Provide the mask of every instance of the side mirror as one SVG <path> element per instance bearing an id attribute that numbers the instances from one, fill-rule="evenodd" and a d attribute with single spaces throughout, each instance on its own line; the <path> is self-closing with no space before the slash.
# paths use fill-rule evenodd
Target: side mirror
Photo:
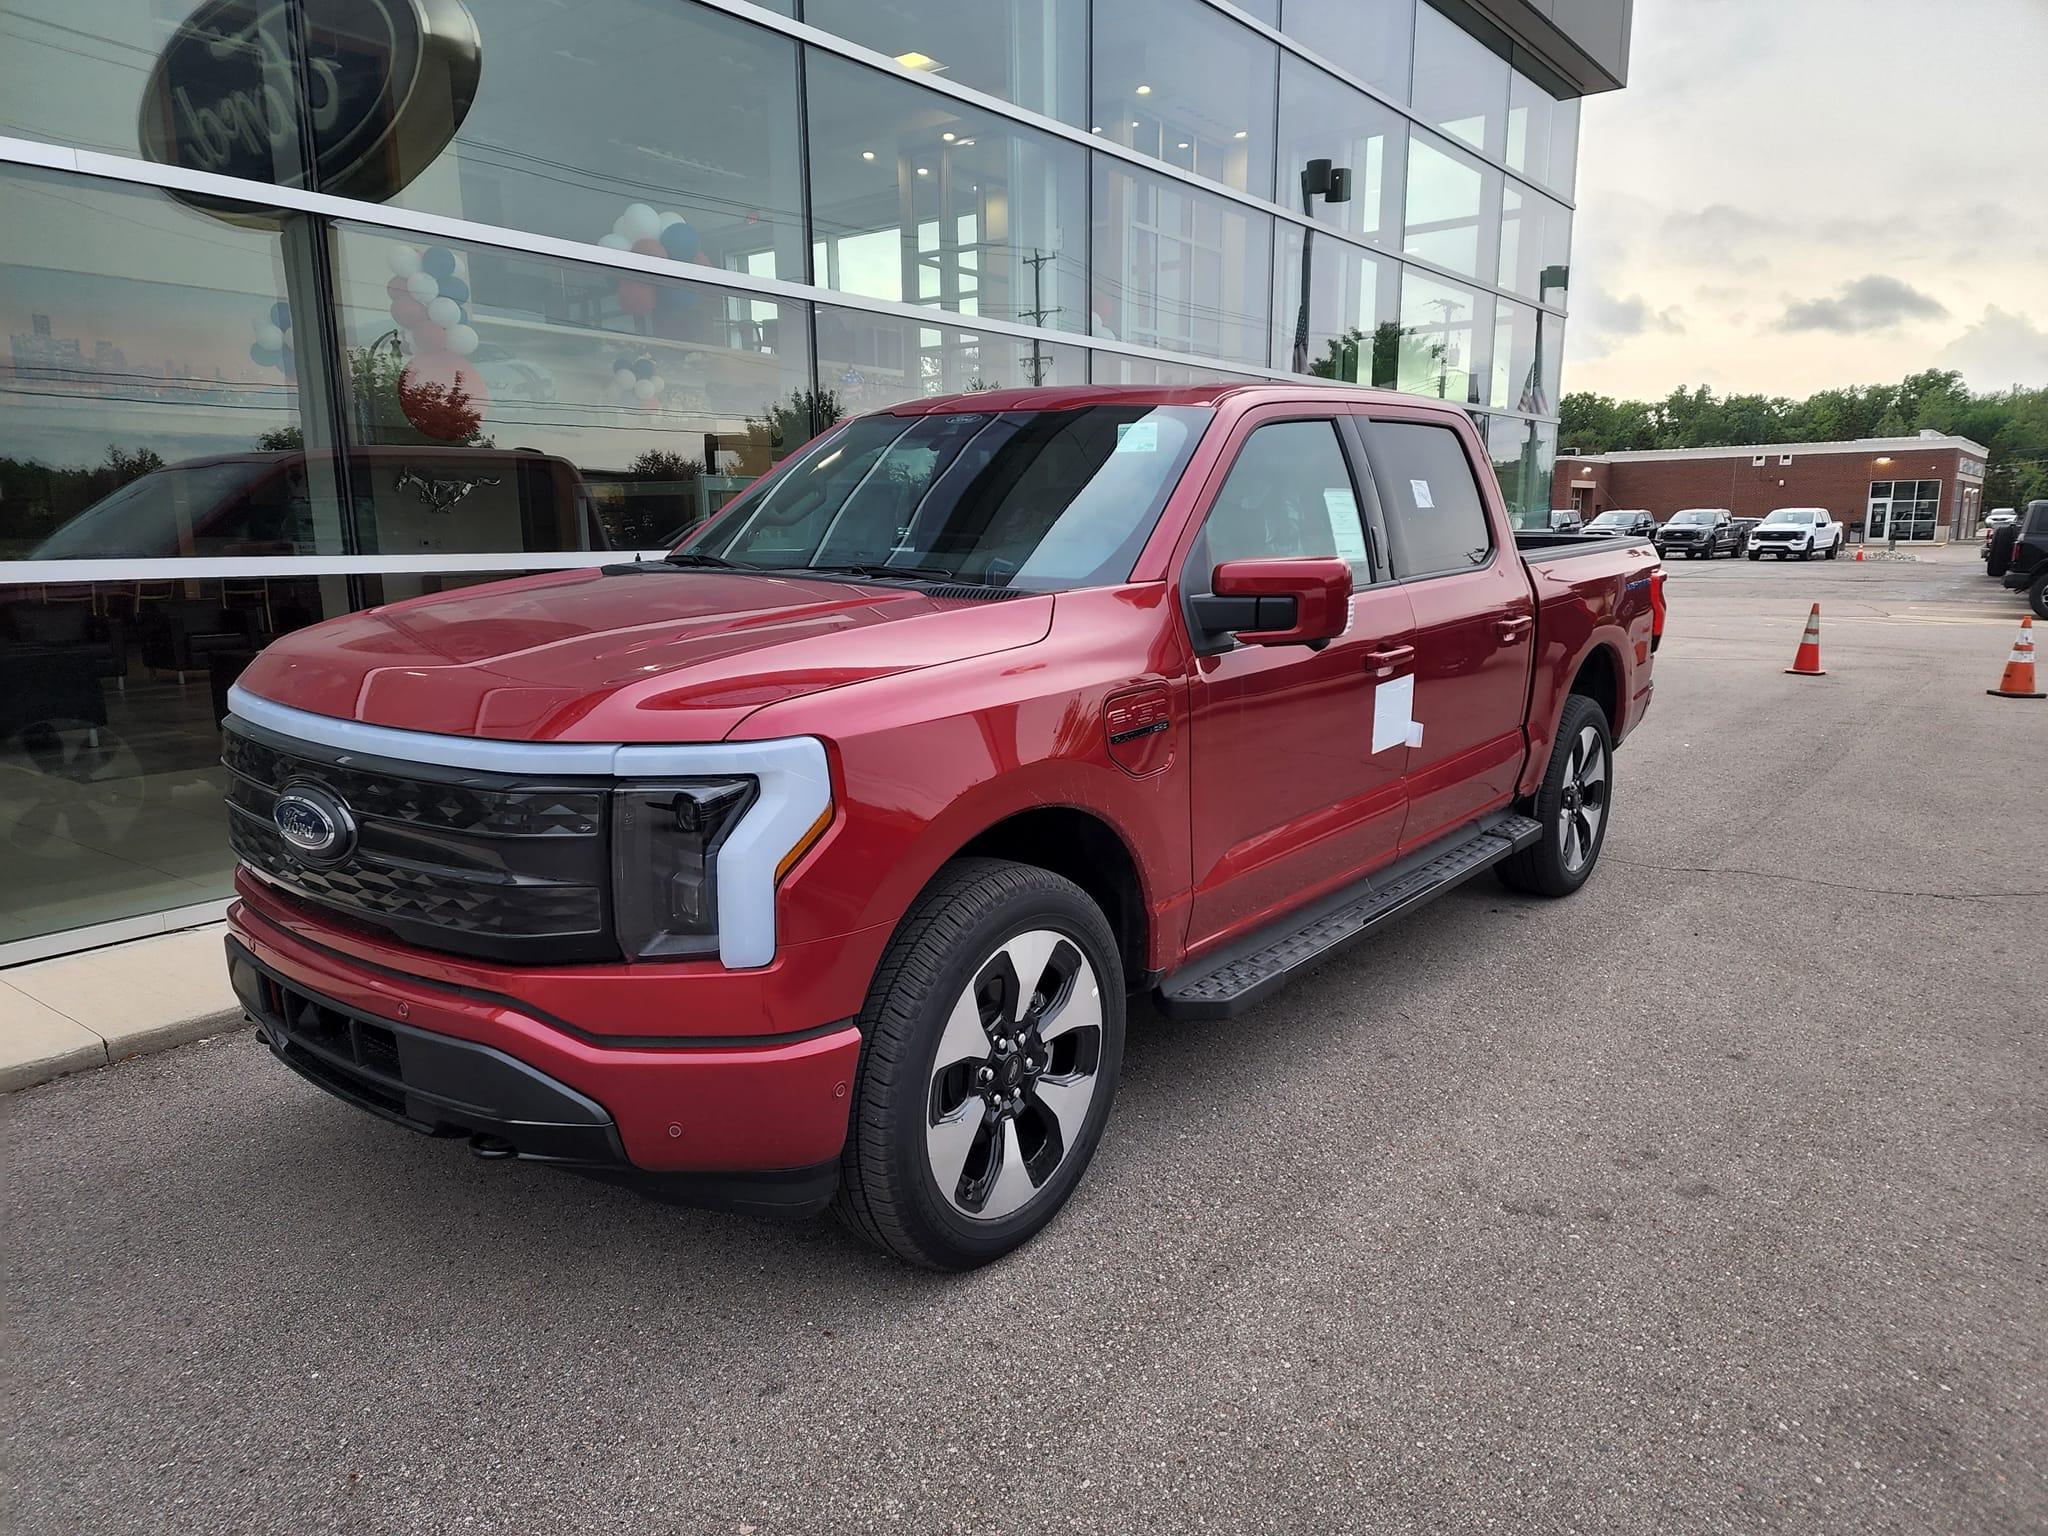
<path id="1" fill-rule="evenodd" d="M 1190 599 L 1195 624 L 1210 637 L 1234 636 L 1241 644 L 1270 646 L 1300 644 L 1319 649 L 1346 630 L 1353 584 L 1349 564 L 1335 556 L 1228 560 L 1216 566 L 1211 575 L 1211 592 Z"/>

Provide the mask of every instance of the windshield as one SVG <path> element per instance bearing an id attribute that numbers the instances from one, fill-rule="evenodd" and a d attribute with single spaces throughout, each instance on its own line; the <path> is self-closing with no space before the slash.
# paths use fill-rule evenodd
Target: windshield
<path id="1" fill-rule="evenodd" d="M 1213 412 L 1203 408 L 1108 404 L 1061 411 L 952 412 L 921 416 L 863 417 L 811 448 L 684 545 L 687 552 L 763 569 L 899 567 L 904 575 L 1038 591 L 1124 581 Z"/>
<path id="2" fill-rule="evenodd" d="M 1805 525 L 1811 523 L 1813 516 L 1811 511 L 1803 509 L 1779 509 L 1771 512 L 1763 520 L 1764 524 L 1770 525 L 1793 524 Z"/>
<path id="3" fill-rule="evenodd" d="M 1687 526 L 1711 524 L 1714 520 L 1714 514 L 1708 511 L 1689 510 L 1676 513 L 1670 520 L 1671 524 Z"/>
<path id="4" fill-rule="evenodd" d="M 1587 526 L 1588 529 L 1624 528 L 1634 521 L 1635 514 L 1610 512 L 1601 514 L 1593 519 Z"/>
<path id="5" fill-rule="evenodd" d="M 257 543 L 296 550 L 302 539 L 286 507 L 237 494 L 273 469 L 273 458 L 251 458 L 156 470 L 126 484 L 84 510 L 30 552 L 30 559 L 62 559 L 120 557 L 143 558 L 232 553 Z"/>

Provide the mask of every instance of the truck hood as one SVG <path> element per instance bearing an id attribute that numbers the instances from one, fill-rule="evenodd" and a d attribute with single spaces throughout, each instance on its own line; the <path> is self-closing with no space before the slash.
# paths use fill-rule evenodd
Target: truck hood
<path id="1" fill-rule="evenodd" d="M 429 596 L 349 615 L 285 636 L 260 654 L 241 675 L 240 686 L 258 697 L 311 712 L 402 729 L 509 740 L 686 742 L 721 739 L 757 708 L 818 691 L 1033 644 L 1049 631 L 1054 601 L 1048 594 L 997 599 L 946 597 L 890 584 L 665 568 L 619 574 L 577 570 Z"/>

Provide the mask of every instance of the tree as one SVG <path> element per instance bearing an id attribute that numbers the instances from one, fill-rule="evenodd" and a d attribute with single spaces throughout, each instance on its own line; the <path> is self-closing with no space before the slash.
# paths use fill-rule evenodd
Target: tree
<path id="1" fill-rule="evenodd" d="M 263 431 L 258 437 L 258 448 L 267 451 L 303 451 L 304 443 L 303 431 L 297 424 Z"/>
<path id="2" fill-rule="evenodd" d="M 830 389 L 808 390 L 794 387 L 787 397 L 768 402 L 759 417 L 749 416 L 745 422 L 748 444 L 746 453 L 747 467 L 758 473 L 840 419 L 845 412 L 837 392 Z"/>

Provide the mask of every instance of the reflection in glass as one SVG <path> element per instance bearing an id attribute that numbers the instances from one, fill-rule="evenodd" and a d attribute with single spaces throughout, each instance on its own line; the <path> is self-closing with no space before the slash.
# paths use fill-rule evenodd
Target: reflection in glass
<path id="1" fill-rule="evenodd" d="M 1304 229 L 1290 223 L 1279 223 L 1276 238 L 1277 283 L 1272 345 L 1277 365 L 1322 378 L 1394 388 L 1398 378 L 1401 270 L 1397 262 L 1324 234 L 1318 234 L 1309 252 L 1310 298 L 1304 335 L 1300 305 Z"/>
<path id="2" fill-rule="evenodd" d="M 1079 384 L 1086 379 L 1086 355 L 1082 348 L 822 306 L 816 316 L 820 400 L 828 421 L 935 395 L 1047 384 Z"/>
<path id="3" fill-rule="evenodd" d="M 1061 329 L 1081 330 L 1084 320 L 1086 152 L 1078 147 L 813 48 L 807 58 L 816 281 L 840 291 Z"/>
<path id="4" fill-rule="evenodd" d="M 806 0 L 804 21 L 890 56 L 905 67 L 992 95 L 1043 115 L 1081 125 L 1086 111 L 1086 0 L 993 0 L 993 4 L 961 5 L 951 0 Z"/>
<path id="5" fill-rule="evenodd" d="M 1232 188 L 1271 198 L 1277 45 L 1198 0 L 1120 0 L 1095 6 L 1094 103 L 1091 129 L 1109 140 Z"/>
<path id="6" fill-rule="evenodd" d="M 1405 252 L 1474 279 L 1494 270 L 1494 248 L 1497 238 L 1495 211 L 1499 207 L 1501 174 L 1459 151 L 1417 132 L 1410 135 L 1406 193 Z"/>
<path id="7" fill-rule="evenodd" d="M 1519 529 L 1548 530 L 1558 433 L 1554 425 L 1497 416 L 1486 418 L 1485 431 L 1489 454 L 1514 526 Z"/>
<path id="8" fill-rule="evenodd" d="M 1422 4 L 1416 19 L 1413 105 L 1418 117 L 1496 159 L 1504 157 L 1510 68 L 1506 60 L 1431 5 Z"/>
<path id="9" fill-rule="evenodd" d="M 1267 362 L 1270 300 L 1271 218 L 1173 180 L 1140 172 L 1100 155 L 1095 162 L 1092 320 L 1094 334 L 1161 349 L 1262 365 Z"/>
<path id="10" fill-rule="evenodd" d="M 1547 170 L 1540 178 L 1563 197 L 1570 198 L 1574 192 L 1581 102 L 1576 98 L 1558 102 L 1554 110 Z"/>
<path id="11" fill-rule="evenodd" d="M 1320 222 L 1377 246 L 1399 247 L 1406 152 L 1406 122 L 1391 109 L 1290 54 L 1282 58 L 1279 142 L 1280 202 L 1309 213 Z M 1348 202 L 1332 204 L 1317 196 L 1304 211 L 1301 171 L 1311 159 L 1325 158 L 1352 171 L 1352 196 Z"/>
<path id="12" fill-rule="evenodd" d="M 1529 306 L 1499 298 L 1496 308 L 1495 335 L 1491 360 L 1491 384 L 1486 402 L 1491 408 L 1540 415 L 1552 414 L 1557 404 L 1540 370 L 1538 312 Z"/>
<path id="13" fill-rule="evenodd" d="M 479 246 L 427 245 L 382 231 L 343 226 L 335 239 L 358 540 L 364 552 L 407 554 L 663 547 L 812 435 L 819 404 L 808 388 L 802 307 L 698 283 Z"/>
<path id="14" fill-rule="evenodd" d="M 1562 306 L 1567 298 L 1571 214 L 1562 204 L 1508 179 L 1503 186 L 1497 285 L 1548 304 Z"/>
<path id="15" fill-rule="evenodd" d="M 1282 29 L 1307 47 L 1398 101 L 1408 100 L 1411 46 L 1416 0 L 1286 0 Z"/>
<path id="16" fill-rule="evenodd" d="M 1402 391 L 1470 405 L 1484 404 L 1488 362 L 1484 352 L 1492 337 L 1492 297 L 1408 269 L 1403 277 L 1396 365 L 1397 387 Z"/>
<path id="17" fill-rule="evenodd" d="M 1207 384 L 1258 383 L 1267 382 L 1263 377 L 1193 364 L 1172 363 L 1098 350 L 1090 353 L 1090 381 L 1099 384 L 1146 385 L 1164 387 L 1197 386 Z"/>
<path id="18" fill-rule="evenodd" d="M 1518 70 L 1512 72 L 1505 158 L 1510 168 L 1569 197 L 1576 153 L 1578 102 L 1576 98 L 1561 100 Z"/>

